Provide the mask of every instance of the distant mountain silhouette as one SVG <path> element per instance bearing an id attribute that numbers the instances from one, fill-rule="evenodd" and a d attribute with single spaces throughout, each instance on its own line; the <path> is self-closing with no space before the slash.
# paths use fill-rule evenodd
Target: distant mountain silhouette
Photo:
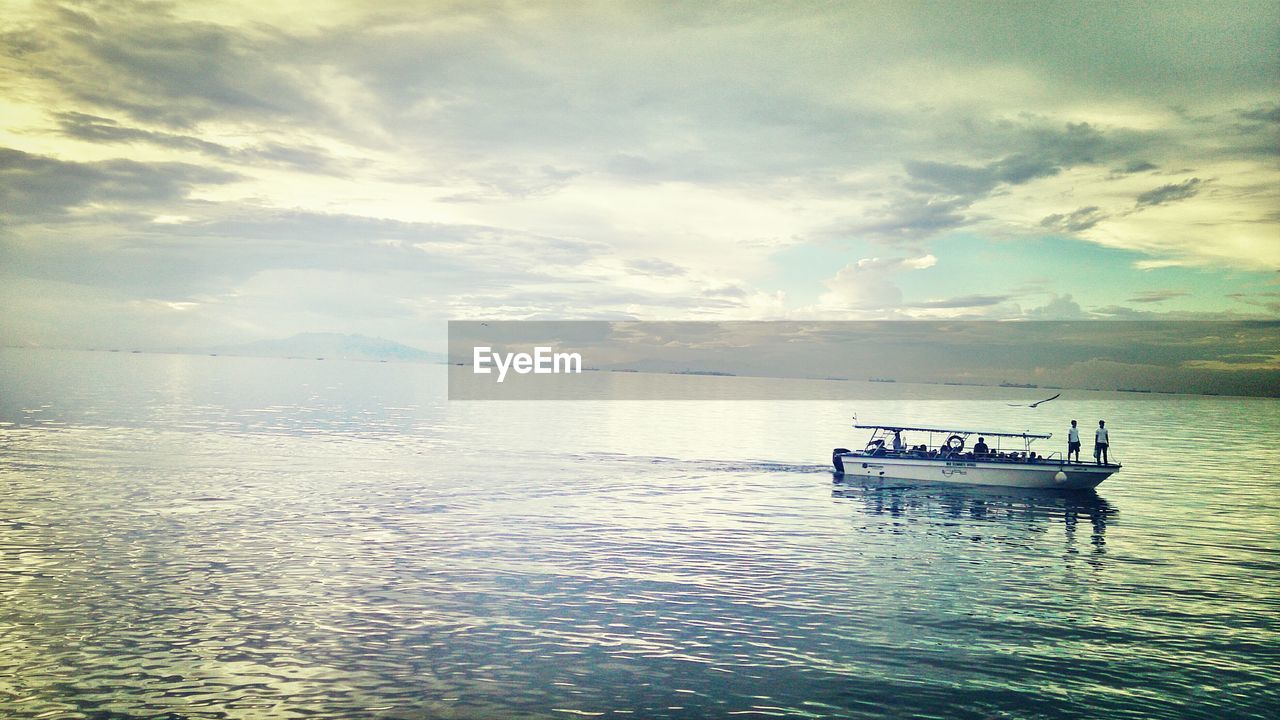
<path id="1" fill-rule="evenodd" d="M 335 333 L 302 333 L 287 338 L 257 341 L 249 343 L 205 348 L 202 352 L 213 354 L 258 357 L 298 357 L 378 361 L 421 362 L 445 362 L 445 354 L 425 351 L 390 340 L 359 335 L 347 335 Z"/>

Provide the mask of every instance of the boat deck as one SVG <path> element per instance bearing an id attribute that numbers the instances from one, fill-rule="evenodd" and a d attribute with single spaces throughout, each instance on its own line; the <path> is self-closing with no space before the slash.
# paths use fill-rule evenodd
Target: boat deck
<path id="1" fill-rule="evenodd" d="M 1101 463 L 1089 460 L 1069 461 L 1059 457 L 1037 456 L 1033 458 L 1019 454 L 991 453 L 979 455 L 971 452 L 957 453 L 941 453 L 934 451 L 908 451 L 896 452 L 889 449 L 870 453 L 863 451 L 850 451 L 848 455 L 862 459 L 886 460 L 892 459 L 934 461 L 938 462 L 977 462 L 988 463 L 1080 467 L 1093 467 L 1117 469 L 1121 467 L 1121 463 Z"/>

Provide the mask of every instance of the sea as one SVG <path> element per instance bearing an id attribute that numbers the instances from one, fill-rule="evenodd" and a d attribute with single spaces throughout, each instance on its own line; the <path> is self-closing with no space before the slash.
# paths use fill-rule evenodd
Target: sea
<path id="1" fill-rule="evenodd" d="M 1050 395 L 1041 389 L 877 385 L 831 400 L 448 401 L 444 365 L 7 348 L 0 351 L 0 718 L 134 718 L 1274 718 L 1280 716 L 1280 402 L 1275 399 L 1076 391 L 1035 408 L 1011 407 Z M 1105 418 L 1121 471 L 1092 492 L 1023 491 L 893 482 L 865 486 L 832 476 L 832 447 L 862 447 L 858 421 L 1053 433 L 1032 448 L 1062 453 L 1070 419 L 1078 419 L 1086 440 Z M 646 382 L 786 384 L 780 379 L 652 376 Z"/>

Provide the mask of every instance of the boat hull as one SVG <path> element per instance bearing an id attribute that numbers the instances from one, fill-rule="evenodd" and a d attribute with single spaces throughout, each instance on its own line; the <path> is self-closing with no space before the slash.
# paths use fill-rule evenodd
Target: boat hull
<path id="1" fill-rule="evenodd" d="M 1121 468 L 1117 465 L 1102 465 L 1079 463 L 1038 463 L 992 462 L 958 459 L 951 460 L 885 456 L 872 456 L 849 452 L 833 454 L 836 470 L 847 479 L 878 480 L 884 478 L 918 481 L 1006 487 L 1064 489 L 1078 490 L 1094 488 Z"/>

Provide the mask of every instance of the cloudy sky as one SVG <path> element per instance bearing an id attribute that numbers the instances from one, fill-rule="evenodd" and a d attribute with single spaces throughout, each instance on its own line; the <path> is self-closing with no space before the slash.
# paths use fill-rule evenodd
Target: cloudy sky
<path id="1" fill-rule="evenodd" d="M 0 29 L 0 341 L 12 344 L 174 346 L 240 342 L 304 332 L 363 333 L 439 349 L 449 318 L 824 319 L 891 318 L 1279 318 L 1280 309 L 1280 6 L 1275 3 L 727 3 L 139 2 L 6 2 Z"/>

